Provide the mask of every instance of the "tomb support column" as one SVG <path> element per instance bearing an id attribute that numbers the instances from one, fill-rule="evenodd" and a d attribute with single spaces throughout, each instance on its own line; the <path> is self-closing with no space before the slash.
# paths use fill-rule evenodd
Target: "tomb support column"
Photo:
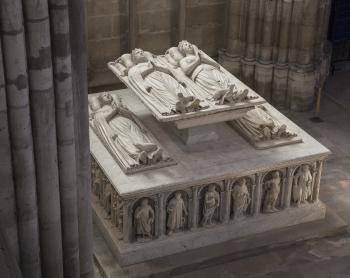
<path id="1" fill-rule="evenodd" d="M 287 175 L 286 177 L 287 181 L 285 185 L 286 187 L 284 198 L 284 200 L 283 204 L 284 208 L 286 208 L 290 207 L 291 201 L 292 188 L 293 180 L 293 174 L 295 169 L 295 165 L 294 167 L 288 167 L 287 170 Z"/>
<path id="2" fill-rule="evenodd" d="M 158 236 L 161 237 L 165 235 L 166 216 L 166 210 L 164 200 L 164 193 L 160 193 L 159 195 L 158 193 L 158 200 L 159 204 L 158 206 L 159 214 L 158 229 L 159 233 Z"/>
<path id="3" fill-rule="evenodd" d="M 222 218 L 222 222 L 224 223 L 228 223 L 230 219 L 231 200 L 231 196 L 232 186 L 234 182 L 234 180 L 226 180 L 225 183 L 224 193 L 224 197 L 223 199 L 224 201 L 222 205 L 223 209 Z"/>
<path id="4" fill-rule="evenodd" d="M 130 200 L 124 200 L 123 209 L 123 238 L 124 242 L 129 243 L 132 241 L 132 209 Z"/>
<path id="5" fill-rule="evenodd" d="M 260 213 L 261 202 L 262 186 L 262 181 L 263 173 L 257 173 L 255 177 L 255 184 L 253 192 L 253 199 L 252 197 L 253 203 L 253 214 L 256 215 Z"/>
<path id="6" fill-rule="evenodd" d="M 323 160 L 317 162 L 316 172 L 317 171 L 315 179 L 313 194 L 313 201 L 315 201 L 315 202 L 319 200 L 319 195 L 321 179 L 323 166 Z"/>
<path id="7" fill-rule="evenodd" d="M 198 186 L 194 186 L 193 188 L 192 186 L 192 225 L 191 229 L 194 229 L 198 228 L 198 221 L 199 211 L 198 194 Z"/>

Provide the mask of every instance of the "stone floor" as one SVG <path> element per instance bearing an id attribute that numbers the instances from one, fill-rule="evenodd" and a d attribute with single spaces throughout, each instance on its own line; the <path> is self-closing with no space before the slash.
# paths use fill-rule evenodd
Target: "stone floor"
<path id="1" fill-rule="evenodd" d="M 296 278 L 350 278 L 350 228 L 346 235 L 317 240 L 311 240 L 288 247 L 280 248 L 265 252 L 261 254 L 227 262 L 220 264 L 211 264 L 206 267 L 177 276 L 177 278 L 234 278 L 243 277 Z M 313 121 L 309 119 L 315 116 L 313 112 L 305 113 L 285 112 L 287 116 L 330 149 L 333 153 L 325 165 L 321 190 L 321 200 L 324 202 L 350 225 L 350 92 L 346 85 L 350 84 L 350 72 L 340 72 L 331 78 L 327 88 L 327 94 L 322 100 L 322 106 L 319 116 L 322 121 Z"/>

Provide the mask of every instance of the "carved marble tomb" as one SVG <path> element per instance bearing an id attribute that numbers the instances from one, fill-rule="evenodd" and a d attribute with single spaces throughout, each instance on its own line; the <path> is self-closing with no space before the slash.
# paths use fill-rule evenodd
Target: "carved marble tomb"
<path id="1" fill-rule="evenodd" d="M 92 158 L 92 196 L 95 221 L 120 264 L 128 265 L 241 237 L 325 218 L 326 206 L 318 199 L 323 162 L 331 152 L 267 103 L 259 96 L 195 46 L 184 40 L 159 57 L 138 48 L 110 63 L 109 68 L 130 88 L 113 92 L 89 95 L 91 152 Z M 191 140 L 183 140 L 185 132 Z"/>

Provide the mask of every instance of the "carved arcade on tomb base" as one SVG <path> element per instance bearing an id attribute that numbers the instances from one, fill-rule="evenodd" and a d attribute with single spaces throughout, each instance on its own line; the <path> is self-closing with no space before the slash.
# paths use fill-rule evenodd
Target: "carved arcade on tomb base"
<path id="1" fill-rule="evenodd" d="M 99 206 L 110 225 L 114 227 L 115 237 L 128 243 L 139 242 L 146 242 L 178 234 L 195 232 L 202 229 L 209 229 L 221 225 L 233 225 L 246 219 L 274 213 L 281 213 L 286 209 L 297 209 L 301 206 L 306 206 L 319 200 L 320 175 L 321 175 L 323 161 L 316 161 L 258 173 L 242 177 L 234 177 L 213 183 L 201 185 L 194 185 L 185 189 L 160 192 L 154 195 L 146 195 L 133 198 L 122 198 L 111 184 L 94 159 L 92 157 L 92 192 L 94 196 L 95 204 Z"/>

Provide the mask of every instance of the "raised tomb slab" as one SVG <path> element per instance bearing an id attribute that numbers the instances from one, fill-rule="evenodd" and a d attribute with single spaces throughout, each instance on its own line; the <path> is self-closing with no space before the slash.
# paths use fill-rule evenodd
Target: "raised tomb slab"
<path id="1" fill-rule="evenodd" d="M 128 265 L 261 233 L 326 218 L 326 208 L 319 199 L 320 184 L 323 162 L 331 152 L 323 146 L 270 105 L 262 98 L 195 46 L 184 40 L 176 47 L 172 47 L 163 55 L 154 55 L 138 48 L 108 64 L 110 68 L 130 89 L 89 95 L 90 136 L 92 161 L 92 189 L 95 220 L 120 265 Z"/>
<path id="2" fill-rule="evenodd" d="M 233 239 L 325 218 L 326 208 L 319 199 L 320 182 L 323 162 L 331 152 L 267 103 L 262 105 L 278 122 L 287 126 L 289 134 L 297 134 L 298 143 L 259 150 L 229 123 L 219 123 L 215 125 L 216 140 L 186 145 L 169 124 L 158 121 L 151 112 L 130 89 L 110 92 L 111 97 L 128 109 L 144 133 L 151 134 L 154 141 L 164 152 L 161 160 L 154 164 L 171 160 L 170 164 L 134 172 L 127 172 L 116 160 L 115 156 L 91 125 L 90 130 L 91 154 L 93 159 L 92 184 L 94 219 L 102 232 L 111 250 L 121 265 L 127 265 L 206 246 Z M 90 95 L 90 100 L 98 96 Z"/>

